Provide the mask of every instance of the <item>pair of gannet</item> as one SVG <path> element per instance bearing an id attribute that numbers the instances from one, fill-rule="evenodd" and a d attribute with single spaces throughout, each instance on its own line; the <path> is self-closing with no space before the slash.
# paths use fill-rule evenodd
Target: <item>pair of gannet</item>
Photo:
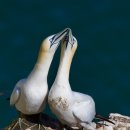
<path id="1" fill-rule="evenodd" d="M 77 48 L 77 41 L 75 37 L 72 34 L 71 29 L 68 34 L 68 37 L 62 41 L 61 55 L 60 59 L 60 63 L 56 77 L 54 82 L 49 92 L 48 98 L 48 102 L 50 107 L 52 111 L 58 118 L 60 120 L 62 124 L 66 125 L 72 128 L 82 128 L 85 130 L 95 130 L 96 128 L 96 126 L 92 121 L 95 117 L 100 119 L 105 120 L 111 123 L 114 123 L 101 116 L 96 114 L 95 105 L 95 103 L 92 97 L 88 95 L 77 92 L 72 91 L 69 81 L 69 75 L 71 63 L 74 55 Z"/>
<path id="2" fill-rule="evenodd" d="M 59 45 L 61 40 L 67 35 L 70 29 L 66 28 L 68 29 L 66 29 L 59 33 L 48 37 L 42 42 L 39 54 L 38 59 L 32 71 L 26 79 L 19 80 L 15 87 L 11 95 L 10 100 L 10 105 L 15 105 L 16 109 L 22 113 L 28 115 L 32 115 L 37 114 L 42 112 L 46 105 L 48 92 L 48 88 L 47 77 L 49 68 L 56 50 L 57 49 Z M 21 121 L 20 119 L 17 123 L 21 126 Z"/>
<path id="3" fill-rule="evenodd" d="M 58 118 L 62 123 L 63 124 L 65 124 L 73 128 L 78 127 L 76 128 L 80 128 L 82 127 L 88 129 L 96 129 L 92 127 L 91 123 L 95 116 L 95 104 L 93 98 L 88 95 L 87 95 L 77 92 L 72 91 L 69 81 L 69 76 L 70 68 L 72 60 L 73 57 L 77 48 L 77 42 L 76 38 L 72 36 L 71 31 L 69 33 L 69 36 L 67 40 L 62 41 L 61 55 L 59 69 L 58 67 L 58 72 L 55 80 L 50 90 L 48 97 L 48 102 L 50 107 L 52 111 Z"/>
<path id="4" fill-rule="evenodd" d="M 42 112 L 46 104 L 47 94 L 48 96 L 48 102 L 50 107 L 52 111 L 58 118 L 61 122 L 62 124 L 67 125 L 71 127 L 81 128 L 94 130 L 95 129 L 92 125 L 92 121 L 94 118 L 96 114 L 95 109 L 95 105 L 94 101 L 91 96 L 87 95 L 77 92 L 72 91 L 69 82 L 69 73 L 72 60 L 72 59 L 77 48 L 77 42 L 76 38 L 72 35 L 71 29 L 68 28 L 57 34 L 47 37 L 42 43 L 40 50 L 39 56 L 37 62 L 32 71 L 26 79 L 23 79 L 18 82 L 15 87 L 12 93 L 10 100 L 10 104 L 15 106 L 17 110 L 26 115 L 34 115 Z M 47 77 L 49 68 L 56 50 L 59 45 L 60 41 L 62 42 L 62 46 L 61 53 L 60 63 L 57 75 L 49 93 L 48 95 L 48 90 Z M 19 120 L 18 122 L 20 126 L 21 130 L 21 121 Z"/>

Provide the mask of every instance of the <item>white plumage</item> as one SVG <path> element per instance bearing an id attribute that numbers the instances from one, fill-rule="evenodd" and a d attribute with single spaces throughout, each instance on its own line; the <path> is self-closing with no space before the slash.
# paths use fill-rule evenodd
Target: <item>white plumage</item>
<path id="1" fill-rule="evenodd" d="M 34 67 L 34 68 L 27 78 L 25 79 L 20 80 L 16 85 L 11 95 L 10 102 L 11 105 L 15 105 L 17 110 L 24 114 L 30 115 L 35 114 L 42 112 L 46 104 L 46 100 L 48 92 L 48 88 L 47 79 L 48 71 L 53 58 L 54 54 L 56 50 L 59 45 L 59 43 L 67 34 L 69 30 L 70 29 L 66 29 L 61 32 L 57 34 L 49 36 L 42 42 L 39 54 L 38 59 Z"/>
<path id="2" fill-rule="evenodd" d="M 58 72 L 55 80 L 52 86 L 48 96 L 48 102 L 50 107 L 52 111 L 58 118 L 62 123 L 71 127 L 75 127 L 89 129 L 95 129 L 92 125 L 92 121 L 94 118 L 96 113 L 95 110 L 95 105 L 94 101 L 91 96 L 77 92 L 72 91 L 71 88 L 69 81 L 69 74 L 71 62 L 74 54 L 77 48 L 77 40 L 72 35 L 70 30 L 68 38 L 66 36 L 66 38 L 62 43 L 61 55 L 59 69 L 58 67 Z"/>

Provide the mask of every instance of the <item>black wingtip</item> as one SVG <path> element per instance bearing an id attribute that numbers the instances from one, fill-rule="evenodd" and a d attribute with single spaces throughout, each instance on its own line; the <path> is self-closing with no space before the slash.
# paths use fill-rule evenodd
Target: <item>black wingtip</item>
<path id="1" fill-rule="evenodd" d="M 107 118 L 103 117 L 100 115 L 96 114 L 95 116 L 98 120 L 99 119 L 106 121 L 115 125 L 115 123 L 111 121 Z"/>

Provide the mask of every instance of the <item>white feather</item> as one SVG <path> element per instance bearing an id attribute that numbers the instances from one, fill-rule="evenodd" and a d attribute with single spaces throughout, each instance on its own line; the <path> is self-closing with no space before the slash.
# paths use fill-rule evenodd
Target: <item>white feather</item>
<path id="1" fill-rule="evenodd" d="M 17 102 L 20 96 L 21 89 L 20 91 L 21 85 L 22 87 L 25 81 L 25 79 L 23 79 L 19 81 L 18 82 L 15 87 L 11 95 L 10 100 L 10 105 L 15 105 Z"/>
<path id="2" fill-rule="evenodd" d="M 62 45 L 60 63 L 58 70 L 58 72 L 55 80 L 53 84 L 49 93 L 48 100 L 49 105 L 52 111 L 62 123 L 67 125 L 73 128 L 74 127 L 89 129 L 93 130 L 95 129 L 92 125 L 92 121 L 94 118 L 96 113 L 95 112 L 95 105 L 94 101 L 91 96 L 77 92 L 72 91 L 71 88 L 69 81 L 69 74 L 71 62 L 75 51 L 77 47 L 77 39 L 71 36 L 73 35 L 69 34 L 69 39 L 67 44 L 66 42 L 68 41 L 63 41 Z M 70 40 L 74 39 L 73 40 L 73 41 Z"/>

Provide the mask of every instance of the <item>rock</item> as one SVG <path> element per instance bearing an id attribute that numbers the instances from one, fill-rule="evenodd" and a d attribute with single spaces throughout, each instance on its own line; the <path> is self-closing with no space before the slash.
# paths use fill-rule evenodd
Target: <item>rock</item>
<path id="1" fill-rule="evenodd" d="M 107 130 L 105 129 L 110 130 L 130 130 L 130 117 L 126 116 L 116 113 L 110 113 L 109 118 L 111 121 L 115 123 L 115 125 L 105 121 L 99 122 L 104 124 L 107 126 L 102 126 L 97 129 L 100 130 Z"/>

